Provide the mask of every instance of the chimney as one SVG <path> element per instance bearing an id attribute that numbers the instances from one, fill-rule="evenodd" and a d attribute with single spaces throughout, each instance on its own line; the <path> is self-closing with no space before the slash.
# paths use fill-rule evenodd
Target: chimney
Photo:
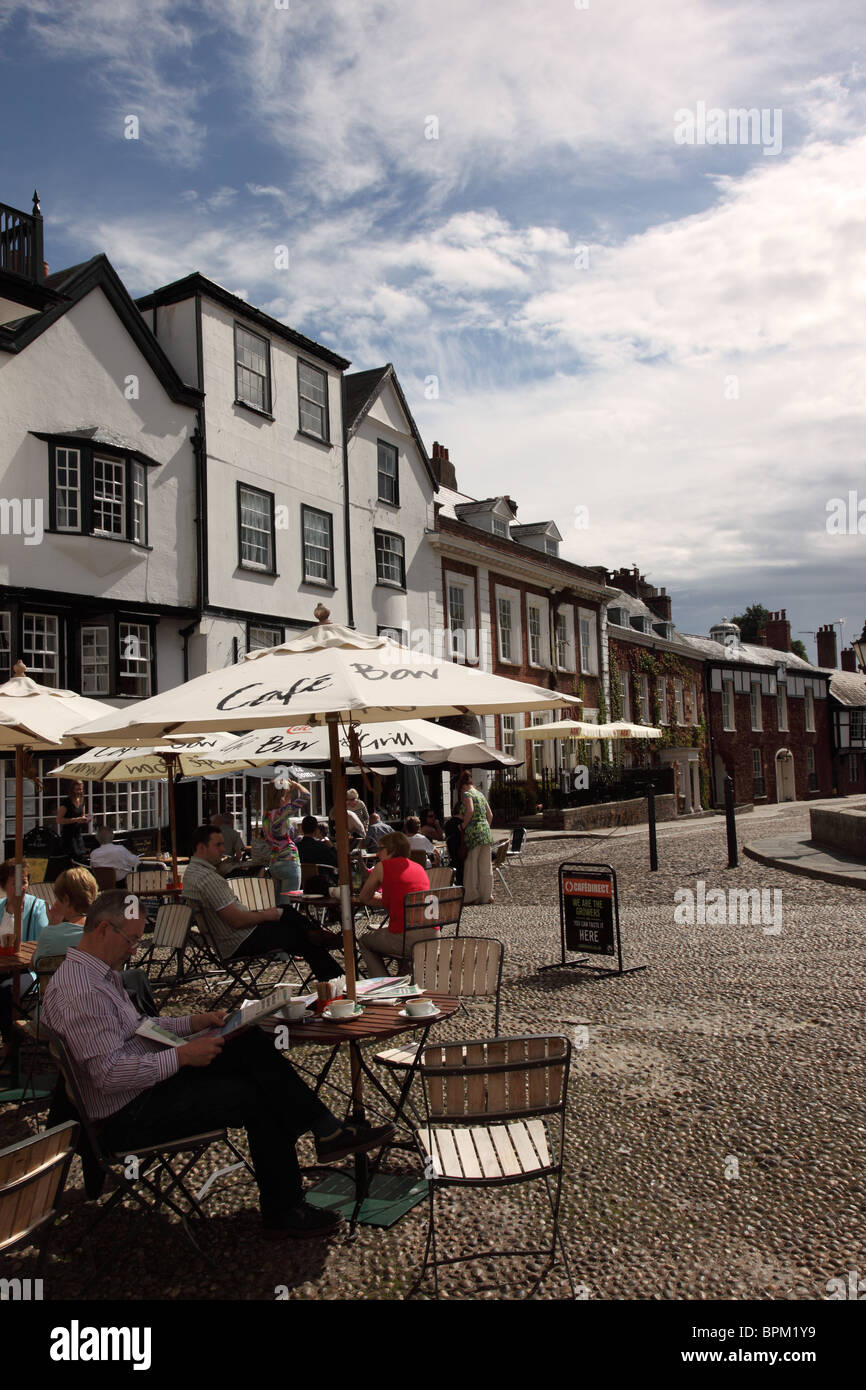
<path id="1" fill-rule="evenodd" d="M 790 623 L 786 616 L 786 609 L 772 613 L 770 618 L 765 625 L 765 645 L 772 649 L 786 652 L 791 650 L 791 632 Z"/>
<path id="2" fill-rule="evenodd" d="M 766 629 L 763 628 L 758 631 L 755 642 L 755 645 L 766 647 L 768 646 L 767 633 Z"/>
<path id="3" fill-rule="evenodd" d="M 432 469 L 435 477 L 440 486 L 457 491 L 456 473 L 453 465 L 449 460 L 449 450 L 441 445 L 438 441 L 434 441 L 431 462 Z"/>
<path id="4" fill-rule="evenodd" d="M 829 669 L 836 669 L 838 665 L 837 654 L 837 642 L 835 626 L 831 624 L 825 624 L 816 632 L 817 650 L 817 663 L 819 667 Z"/>
<path id="5" fill-rule="evenodd" d="M 644 598 L 647 604 L 660 620 L 667 622 L 672 622 L 671 598 L 667 594 L 664 586 L 656 594 L 653 590 L 653 594 Z"/>
<path id="6" fill-rule="evenodd" d="M 857 665 L 856 656 L 853 648 L 849 647 L 843 649 L 841 653 L 841 669 L 848 672 L 857 673 Z"/>

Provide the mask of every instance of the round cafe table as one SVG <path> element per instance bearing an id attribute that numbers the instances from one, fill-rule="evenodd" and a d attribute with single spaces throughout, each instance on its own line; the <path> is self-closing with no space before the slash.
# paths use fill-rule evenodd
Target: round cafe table
<path id="1" fill-rule="evenodd" d="M 426 992 L 415 998 L 429 998 L 436 1004 L 438 1012 L 433 1018 L 400 1018 L 399 1011 L 405 1007 L 405 1001 L 392 1004 L 365 1004 L 364 1013 L 344 1022 L 331 1021 L 320 1016 L 313 1016 L 307 1021 L 285 1023 L 274 1017 L 263 1022 L 270 1031 L 286 1027 L 289 1048 L 302 1044 L 328 1046 L 331 1051 L 315 1085 L 316 1094 L 324 1083 L 341 1046 L 347 1045 L 356 1063 L 351 1070 L 356 1079 L 352 1094 L 352 1121 L 363 1122 L 366 1118 L 363 1097 L 363 1076 L 367 1078 L 392 1108 L 394 1122 L 401 1123 L 403 1111 L 429 1031 L 437 1023 L 452 1016 L 460 1009 L 460 1000 L 442 993 Z M 419 1033 L 419 1048 L 414 1062 L 407 1070 L 397 1101 L 384 1088 L 364 1060 L 361 1044 L 371 1042 L 377 1048 L 386 1041 L 408 1032 Z M 327 1196 L 317 1203 L 314 1188 L 307 1195 L 315 1204 L 341 1210 L 351 1217 L 352 1229 L 356 1223 L 366 1224 L 363 1209 L 366 1197 L 376 1200 L 375 1179 L 371 1188 L 368 1155 L 360 1154 L 354 1157 L 352 1191 L 337 1199 Z M 378 1177 L 387 1184 L 389 1200 L 400 1204 L 399 1184 L 392 1178 Z M 422 1189 L 399 1214 L 421 1201 L 427 1193 Z M 402 1180 L 407 1189 L 418 1189 L 418 1178 Z M 326 1188 L 334 1186 L 327 1178 L 322 1186 Z M 393 1224 L 375 1220 L 368 1224 Z"/>

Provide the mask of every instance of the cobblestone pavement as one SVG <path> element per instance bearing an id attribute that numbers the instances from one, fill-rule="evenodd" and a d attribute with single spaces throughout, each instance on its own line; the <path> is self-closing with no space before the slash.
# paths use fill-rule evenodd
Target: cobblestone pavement
<path id="1" fill-rule="evenodd" d="M 666 828 L 660 839 L 660 873 L 650 874 L 645 835 L 530 843 L 522 863 L 505 871 L 515 899 L 465 911 L 461 933 L 499 937 L 506 944 L 501 1032 L 567 1032 L 576 1044 L 571 1077 L 562 1227 L 575 1279 L 589 1299 L 822 1299 L 829 1280 L 866 1267 L 861 1170 L 866 1126 L 864 1051 L 864 893 L 774 871 L 747 859 L 728 871 L 723 822 L 714 820 Z M 400 1298 L 406 1295 L 421 1259 L 426 1228 L 424 1205 L 391 1230 L 361 1229 L 358 1236 L 275 1248 L 262 1242 L 250 1183 L 232 1177 L 216 1189 L 206 1235 L 215 1264 L 211 1269 L 194 1258 L 177 1225 L 122 1211 L 99 1228 L 92 1242 L 100 1272 L 88 1296 L 273 1299 L 279 1285 L 293 1298 Z M 627 963 L 647 962 L 649 969 L 619 978 L 592 979 L 576 970 L 537 972 L 559 954 L 556 866 L 565 859 L 615 864 Z M 540 1193 L 524 1186 L 491 1193 L 448 1192 L 441 1197 L 442 1231 L 450 1251 L 481 1240 L 524 1240 L 545 1217 Z M 701 880 L 710 888 L 781 889 L 781 924 L 678 925 L 674 919 L 674 893 Z M 55 1237 L 56 1258 L 46 1273 L 46 1298 L 75 1296 L 89 1272 L 87 1260 L 73 1251 L 86 1220 L 77 1162 L 72 1171 L 69 1211 Z M 525 1292 L 528 1264 L 515 1261 L 445 1273 L 444 1297 L 494 1297 Z M 490 1012 L 480 1003 L 448 1023 L 439 1036 L 481 1036 L 489 1030 Z M 0 1144 L 35 1128 L 37 1116 L 0 1110 Z M 787 809 L 772 819 L 772 834 L 800 833 L 809 827 L 805 808 Z M 542 1282 L 539 1297 L 563 1298 L 567 1284 L 560 1265 Z M 752 816 L 737 821 L 740 843 L 755 836 Z"/>

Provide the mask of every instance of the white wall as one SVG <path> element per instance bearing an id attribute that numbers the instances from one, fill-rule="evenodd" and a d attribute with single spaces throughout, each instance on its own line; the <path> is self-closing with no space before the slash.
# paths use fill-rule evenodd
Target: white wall
<path id="1" fill-rule="evenodd" d="M 41 544 L 25 545 L 23 536 L 0 537 L 0 583 L 70 594 L 99 594 L 108 599 L 163 604 L 194 605 L 196 596 L 194 540 L 194 458 L 190 438 L 196 422 L 195 410 L 170 399 L 103 294 L 96 288 L 20 353 L 0 355 L 0 497 L 42 499 L 45 528 L 49 519 L 49 445 L 28 431 L 53 432 L 102 425 L 138 441 L 142 452 L 159 460 L 159 467 L 147 467 L 149 552 L 124 542 L 83 536 L 45 534 Z M 139 399 L 126 399 L 124 383 L 128 376 L 137 376 Z"/>
<path id="2" fill-rule="evenodd" d="M 201 389 L 198 372 L 195 297 L 178 303 L 158 307 L 154 313 L 154 308 L 144 310 L 142 316 L 155 333 L 162 348 L 169 357 L 182 380 L 186 383 Z"/>
<path id="3" fill-rule="evenodd" d="M 272 337 L 270 353 L 273 421 L 235 403 L 234 314 L 220 304 L 202 299 L 202 329 L 208 473 L 209 601 L 215 606 L 258 613 L 264 621 L 288 617 L 314 618 L 313 611 L 319 600 L 330 608 L 333 622 L 347 621 L 343 503 L 343 456 L 340 372 L 308 354 L 301 354 L 281 338 Z M 237 481 L 274 493 L 276 508 L 285 508 L 286 528 L 276 530 L 276 578 L 238 567 Z M 303 582 L 301 527 L 302 503 L 332 514 L 335 590 Z M 299 433 L 297 362 L 299 355 L 328 373 L 330 444 L 320 443 Z M 249 330 L 267 336 L 257 325 L 249 323 Z"/>
<path id="4" fill-rule="evenodd" d="M 355 625 L 363 632 L 375 633 L 378 626 L 391 626 L 415 631 L 432 627 L 431 598 L 435 586 L 434 561 L 424 536 L 433 525 L 433 486 L 393 386 L 388 381 L 349 443 L 351 550 Z M 380 529 L 401 535 L 405 544 L 406 594 L 376 582 L 374 529 Z M 378 500 L 378 442 L 379 438 L 398 449 L 398 507 Z"/>

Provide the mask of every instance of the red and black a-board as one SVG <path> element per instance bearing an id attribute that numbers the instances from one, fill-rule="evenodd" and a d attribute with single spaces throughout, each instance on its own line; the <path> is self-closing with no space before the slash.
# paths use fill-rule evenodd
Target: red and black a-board
<path id="1" fill-rule="evenodd" d="M 601 976 L 620 975 L 647 968 L 643 966 L 624 967 L 618 905 L 616 870 L 609 864 L 564 862 L 559 867 L 559 890 L 561 949 L 561 961 L 542 969 L 575 967 L 587 970 Z M 566 952 L 581 953 L 581 959 L 568 959 Z"/>

